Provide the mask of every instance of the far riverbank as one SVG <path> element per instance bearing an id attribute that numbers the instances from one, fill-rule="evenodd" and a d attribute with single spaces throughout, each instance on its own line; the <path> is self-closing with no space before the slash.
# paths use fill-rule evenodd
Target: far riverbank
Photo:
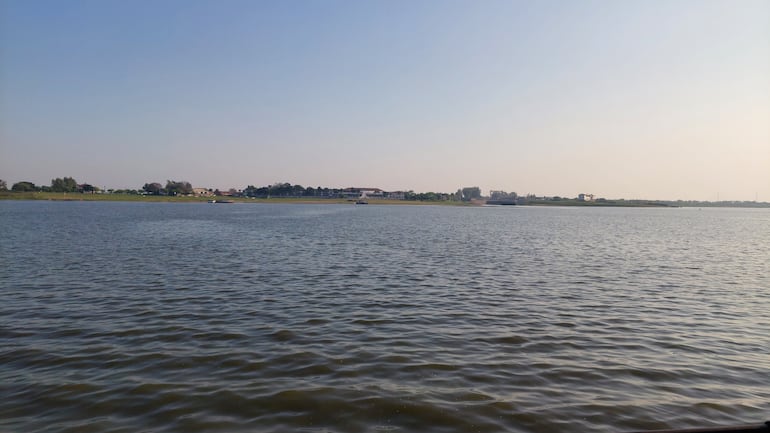
<path id="1" fill-rule="evenodd" d="M 207 203 L 212 200 L 226 200 L 233 203 L 272 203 L 295 204 L 354 204 L 356 200 L 341 198 L 289 197 L 252 198 L 246 197 L 233 197 L 171 196 L 105 193 L 100 194 L 82 193 L 29 192 L 19 192 L 5 191 L 0 193 L 0 200 L 36 200 L 59 201 L 110 201 L 133 202 L 166 202 L 189 203 Z M 475 202 L 445 201 L 396 200 L 392 199 L 367 199 L 367 204 L 374 205 L 437 205 L 460 206 L 475 206 L 480 204 Z"/>
<path id="2" fill-rule="evenodd" d="M 100 201 L 206 203 L 211 200 L 225 200 L 235 203 L 272 203 L 295 204 L 354 204 L 356 200 L 347 198 L 291 197 L 274 197 L 266 198 L 232 197 L 174 196 L 102 193 L 79 193 L 27 192 L 1 191 L 0 200 L 37 200 L 60 201 Z M 517 203 L 513 206 L 620 207 L 725 207 L 748 208 L 770 208 L 770 203 L 764 202 L 740 202 L 728 201 L 718 202 L 625 200 L 582 201 L 575 199 L 569 199 L 549 200 L 537 199 Z M 438 200 L 429 201 L 423 200 L 411 200 L 381 199 L 367 198 L 367 205 L 427 205 L 450 206 L 483 206 L 488 204 L 486 199 L 475 199 L 470 201 Z"/>

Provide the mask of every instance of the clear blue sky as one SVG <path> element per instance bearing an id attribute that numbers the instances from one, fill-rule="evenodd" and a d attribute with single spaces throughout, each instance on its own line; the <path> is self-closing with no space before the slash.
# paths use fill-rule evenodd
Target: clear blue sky
<path id="1" fill-rule="evenodd" d="M 188 180 L 195 186 L 225 188 L 288 182 L 311 186 L 376 186 L 384 189 L 451 192 L 463 186 L 572 197 L 583 191 L 610 198 L 725 199 L 770 201 L 770 1 L 639 1 L 398 1 L 237 1 L 104 1 L 0 0 L 0 179 L 49 184 L 52 177 L 68 176 L 106 188 L 137 188 L 149 181 Z"/>

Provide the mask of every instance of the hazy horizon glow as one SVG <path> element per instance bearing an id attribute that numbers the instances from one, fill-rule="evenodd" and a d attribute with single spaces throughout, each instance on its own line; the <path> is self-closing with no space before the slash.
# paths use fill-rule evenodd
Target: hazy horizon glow
<path id="1" fill-rule="evenodd" d="M 718 1 L 440 1 L 165 1 L 161 2 L 45 1 L 6 0 L 0 4 L 0 179 L 48 184 L 52 178 L 66 176 L 107 188 L 138 188 L 148 181 L 185 180 L 196 186 L 226 189 L 279 182 L 328 187 L 369 186 L 383 189 L 452 192 L 464 186 L 547 195 L 575 196 L 582 192 L 610 198 L 770 201 L 770 2 L 760 0 Z"/>

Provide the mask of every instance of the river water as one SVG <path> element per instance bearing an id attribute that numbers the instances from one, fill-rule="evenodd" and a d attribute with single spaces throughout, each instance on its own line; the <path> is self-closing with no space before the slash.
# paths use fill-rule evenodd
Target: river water
<path id="1" fill-rule="evenodd" d="M 606 432 L 764 422 L 770 418 L 770 209 L 688 209 L 489 207 L 131 203 L 0 201 L 0 432 Z"/>

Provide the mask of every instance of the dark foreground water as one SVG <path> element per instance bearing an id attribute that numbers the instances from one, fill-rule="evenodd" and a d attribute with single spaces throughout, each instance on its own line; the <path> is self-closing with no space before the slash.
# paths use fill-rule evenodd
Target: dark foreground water
<path id="1" fill-rule="evenodd" d="M 0 201 L 0 432 L 603 432 L 761 422 L 770 419 L 770 210 L 709 209 L 479 208 L 329 205 L 226 205 Z"/>

